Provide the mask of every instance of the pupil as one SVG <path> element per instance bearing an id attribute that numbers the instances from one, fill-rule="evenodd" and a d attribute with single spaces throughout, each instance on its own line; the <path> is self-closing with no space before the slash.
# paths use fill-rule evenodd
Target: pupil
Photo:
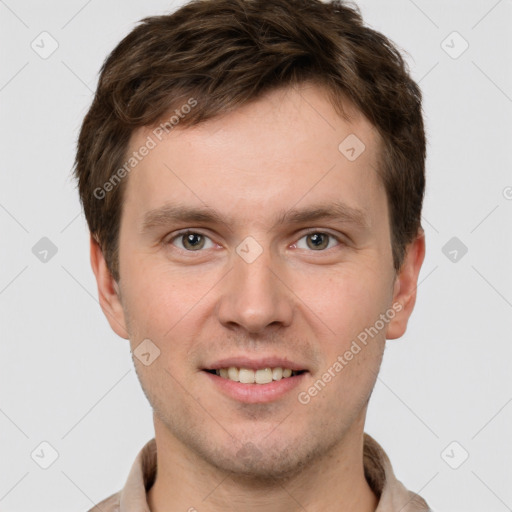
<path id="1" fill-rule="evenodd" d="M 186 241 L 186 242 L 185 246 L 189 246 L 193 248 L 197 248 L 197 247 L 201 246 L 201 235 L 193 233 L 189 233 L 191 234 L 185 235 Z"/>
<path id="2" fill-rule="evenodd" d="M 312 244 L 311 248 L 317 248 L 326 246 L 326 242 L 325 244 L 327 238 L 324 234 L 320 233 L 317 233 L 310 235 L 311 244 Z"/>
<path id="3" fill-rule="evenodd" d="M 321 237 L 323 235 L 315 234 L 311 237 L 313 238 L 313 242 L 315 245 L 319 245 L 322 241 Z"/>

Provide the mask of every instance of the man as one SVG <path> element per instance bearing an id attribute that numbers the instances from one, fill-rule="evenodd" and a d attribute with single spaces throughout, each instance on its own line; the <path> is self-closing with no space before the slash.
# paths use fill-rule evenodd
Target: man
<path id="1" fill-rule="evenodd" d="M 90 510 L 136 512 L 260 510 L 283 511 L 409 512 L 430 510 L 424 500 L 400 484 L 382 447 L 364 431 L 366 411 L 382 360 L 386 340 L 402 336 L 415 303 L 417 281 L 426 246 L 420 222 L 424 183 L 425 139 L 419 89 L 409 76 L 399 53 L 384 36 L 364 26 L 358 12 L 342 3 L 311 0 L 204 0 L 187 4 L 173 14 L 145 19 L 116 47 L 103 66 L 96 95 L 80 132 L 76 164 L 80 195 L 91 233 L 91 262 L 96 277 L 101 306 L 114 332 L 129 340 L 137 375 L 154 412 L 155 438 L 142 447 L 123 489 Z"/>

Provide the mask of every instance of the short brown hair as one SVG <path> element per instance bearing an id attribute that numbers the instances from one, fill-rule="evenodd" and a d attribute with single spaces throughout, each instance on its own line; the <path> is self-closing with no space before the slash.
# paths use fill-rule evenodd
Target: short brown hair
<path id="1" fill-rule="evenodd" d="M 180 126 L 193 125 L 234 109 L 273 89 L 313 82 L 324 87 L 337 111 L 344 116 L 341 99 L 348 98 L 377 130 L 381 140 L 379 171 L 388 199 L 394 268 L 399 271 L 408 244 L 416 237 L 421 227 L 421 212 L 425 183 L 424 173 L 426 146 L 419 87 L 411 78 L 401 54 L 387 38 L 364 24 L 359 9 L 342 1 L 298 0 L 194 0 L 170 15 L 147 17 L 117 45 L 103 64 L 94 100 L 83 122 L 79 136 L 75 166 L 80 196 L 91 233 L 99 242 L 112 276 L 119 281 L 118 240 L 125 179 L 98 198 L 98 192 L 125 162 L 131 134 L 136 128 L 157 125 L 170 111 L 193 97 L 197 103 L 191 111 L 180 119 Z"/>

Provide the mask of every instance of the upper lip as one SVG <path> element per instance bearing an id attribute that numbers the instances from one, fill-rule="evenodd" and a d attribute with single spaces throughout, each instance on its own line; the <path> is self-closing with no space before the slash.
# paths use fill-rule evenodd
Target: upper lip
<path id="1" fill-rule="evenodd" d="M 306 366 L 300 363 L 292 361 L 289 359 L 281 357 L 270 356 L 251 359 L 246 356 L 235 356 L 218 360 L 204 367 L 203 370 L 214 370 L 232 367 L 252 369 L 254 370 L 266 368 L 275 368 L 277 367 L 288 368 L 295 371 L 307 370 Z"/>

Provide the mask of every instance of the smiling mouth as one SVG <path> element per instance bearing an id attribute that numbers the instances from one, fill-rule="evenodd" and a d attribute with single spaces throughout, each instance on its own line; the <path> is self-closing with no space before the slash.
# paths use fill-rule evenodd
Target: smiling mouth
<path id="1" fill-rule="evenodd" d="M 269 368 L 264 368 L 255 370 L 246 368 L 230 367 L 229 368 L 225 368 L 206 370 L 209 373 L 219 376 L 219 377 L 244 384 L 268 384 L 272 382 L 293 377 L 303 373 L 307 370 L 292 370 L 288 368 L 279 367 Z"/>

